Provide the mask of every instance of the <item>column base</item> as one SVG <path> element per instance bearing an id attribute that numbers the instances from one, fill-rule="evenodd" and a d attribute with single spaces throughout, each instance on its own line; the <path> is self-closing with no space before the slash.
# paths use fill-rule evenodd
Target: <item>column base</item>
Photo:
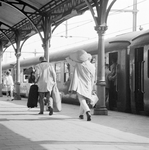
<path id="1" fill-rule="evenodd" d="M 108 111 L 106 107 L 99 107 L 101 108 L 96 108 L 93 110 L 93 114 L 96 115 L 108 115 Z"/>
<path id="2" fill-rule="evenodd" d="M 21 83 L 17 82 L 15 84 L 15 90 L 14 99 L 17 100 L 21 100 L 20 91 L 20 84 Z"/>
<path id="3" fill-rule="evenodd" d="M 14 95 L 14 100 L 21 100 L 21 96 L 16 93 Z"/>

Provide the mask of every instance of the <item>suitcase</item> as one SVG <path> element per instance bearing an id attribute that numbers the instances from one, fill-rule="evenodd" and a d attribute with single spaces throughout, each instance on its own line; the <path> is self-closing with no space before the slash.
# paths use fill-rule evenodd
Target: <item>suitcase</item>
<path id="1" fill-rule="evenodd" d="M 27 106 L 28 108 L 32 108 L 37 107 L 38 99 L 38 86 L 34 84 L 32 85 L 31 86 L 29 92 Z"/>

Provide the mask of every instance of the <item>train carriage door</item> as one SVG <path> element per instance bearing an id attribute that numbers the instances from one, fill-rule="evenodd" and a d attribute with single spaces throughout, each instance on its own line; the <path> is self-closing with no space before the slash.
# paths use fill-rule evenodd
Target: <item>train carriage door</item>
<path id="1" fill-rule="evenodd" d="M 149 45 L 146 45 L 144 48 L 144 110 L 147 115 L 149 115 Z"/>
<path id="2" fill-rule="evenodd" d="M 109 94 L 109 109 L 111 109 L 112 111 L 113 108 L 119 111 L 126 112 L 130 112 L 129 92 L 130 91 L 129 86 L 129 67 L 127 49 L 121 49 L 121 50 L 111 53 L 109 53 L 109 62 L 110 66 L 113 59 L 116 60 L 117 65 L 116 66 L 116 79 L 115 86 L 111 84 L 110 83 Z"/>
<path id="3" fill-rule="evenodd" d="M 117 64 L 117 54 L 118 56 L 117 52 L 111 52 L 113 53 L 109 53 L 109 69 L 111 72 L 108 76 L 107 81 L 108 79 L 109 89 L 109 109 L 112 110 L 116 109 L 117 107 L 117 85 L 116 78 L 112 78 L 115 76 L 116 76 L 117 72 L 116 69 L 117 71 L 117 66 L 114 64 Z"/>
<path id="4" fill-rule="evenodd" d="M 117 110 L 119 111 L 126 112 L 130 112 L 130 100 L 129 95 L 130 91 L 129 86 L 129 64 L 128 59 L 129 61 L 128 56 L 128 50 L 129 49 L 125 48 L 118 51 L 117 68 Z"/>
<path id="5" fill-rule="evenodd" d="M 144 58 L 143 56 L 144 52 L 144 48 L 142 47 L 139 48 L 131 49 L 130 54 L 130 78 L 131 100 L 131 109 L 133 113 L 139 113 L 144 110 L 144 101 L 143 103 L 144 95 Z"/>

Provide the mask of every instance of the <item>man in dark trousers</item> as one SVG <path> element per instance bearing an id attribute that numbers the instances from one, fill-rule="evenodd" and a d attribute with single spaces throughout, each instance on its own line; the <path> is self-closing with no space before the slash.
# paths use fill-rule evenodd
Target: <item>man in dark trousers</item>
<path id="1" fill-rule="evenodd" d="M 39 114 L 43 114 L 44 112 L 44 97 L 46 97 L 48 104 L 49 115 L 52 115 L 53 113 L 53 102 L 51 98 L 50 99 L 52 89 L 54 85 L 56 82 L 56 74 L 54 68 L 50 63 L 46 61 L 45 57 L 41 57 L 39 58 L 40 62 L 40 63 L 35 66 L 35 82 L 36 82 L 38 86 L 39 98 L 40 110 Z"/>

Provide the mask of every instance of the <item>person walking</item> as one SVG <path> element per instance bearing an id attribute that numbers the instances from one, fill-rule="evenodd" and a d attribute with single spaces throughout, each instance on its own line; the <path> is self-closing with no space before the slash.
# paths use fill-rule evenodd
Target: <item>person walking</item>
<path id="1" fill-rule="evenodd" d="M 54 68 L 50 63 L 46 61 L 45 57 L 40 57 L 39 59 L 40 63 L 35 66 L 35 83 L 37 83 L 38 87 L 39 98 L 40 110 L 39 114 L 43 114 L 44 112 L 44 100 L 45 96 L 48 104 L 49 115 L 53 115 L 53 101 L 51 97 L 51 92 L 53 87 L 56 83 L 56 74 Z"/>
<path id="2" fill-rule="evenodd" d="M 8 99 L 6 100 L 9 100 L 8 96 L 9 97 L 10 96 L 12 102 L 14 98 L 13 97 L 14 84 L 13 79 L 11 75 L 11 72 L 9 71 L 6 72 L 5 80 L 6 90 L 6 94 Z"/>
<path id="3" fill-rule="evenodd" d="M 84 119 L 84 113 L 86 113 L 87 117 L 87 121 L 91 121 L 91 116 L 90 109 L 87 103 L 87 99 L 91 99 L 92 95 L 92 93 L 95 77 L 95 66 L 90 62 L 91 58 L 91 55 L 86 52 L 87 51 L 82 50 L 78 50 L 77 52 L 72 54 L 68 57 L 66 59 L 67 62 L 74 67 L 73 77 L 71 80 L 69 88 L 69 91 L 76 91 L 77 93 L 78 98 L 80 103 L 80 108 L 79 117 L 80 119 Z"/>

